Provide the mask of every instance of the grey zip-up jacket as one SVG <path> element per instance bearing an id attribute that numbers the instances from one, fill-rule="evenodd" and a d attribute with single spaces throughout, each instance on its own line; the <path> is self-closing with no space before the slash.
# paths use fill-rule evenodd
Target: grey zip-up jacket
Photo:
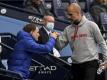
<path id="1" fill-rule="evenodd" d="M 85 16 L 83 16 L 81 22 L 77 25 L 79 26 L 75 25 L 70 25 L 65 28 L 62 34 L 58 37 L 56 45 L 57 49 L 59 49 L 59 50 L 63 48 L 69 43 L 71 48 L 73 52 L 71 57 L 74 64 L 75 63 L 82 63 L 87 61 L 96 60 L 94 59 L 99 59 L 97 48 L 98 44 L 99 45 L 101 49 L 103 54 L 104 54 L 104 59 L 107 60 L 107 47 L 105 42 L 96 23 L 93 22 L 88 20 Z"/>

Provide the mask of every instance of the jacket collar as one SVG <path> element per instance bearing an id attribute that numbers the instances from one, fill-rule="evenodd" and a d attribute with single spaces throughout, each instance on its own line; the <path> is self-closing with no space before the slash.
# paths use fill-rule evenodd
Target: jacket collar
<path id="1" fill-rule="evenodd" d="M 83 25 L 87 20 L 87 18 L 83 15 L 81 20 L 79 24 L 77 25 L 79 26 Z"/>

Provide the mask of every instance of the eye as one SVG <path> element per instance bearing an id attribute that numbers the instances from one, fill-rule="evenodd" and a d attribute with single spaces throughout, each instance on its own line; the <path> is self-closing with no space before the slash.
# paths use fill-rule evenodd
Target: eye
<path id="1" fill-rule="evenodd" d="M 73 16 L 73 14 L 71 13 L 66 14 L 69 16 Z"/>

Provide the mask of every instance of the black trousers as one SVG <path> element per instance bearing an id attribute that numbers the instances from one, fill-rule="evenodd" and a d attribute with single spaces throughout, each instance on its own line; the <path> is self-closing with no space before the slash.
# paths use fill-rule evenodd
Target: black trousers
<path id="1" fill-rule="evenodd" d="M 99 60 L 93 60 L 91 61 L 86 62 L 79 64 L 72 64 L 72 70 L 73 80 L 95 80 L 95 78 L 97 74 L 97 70 L 99 66 L 98 61 Z"/>

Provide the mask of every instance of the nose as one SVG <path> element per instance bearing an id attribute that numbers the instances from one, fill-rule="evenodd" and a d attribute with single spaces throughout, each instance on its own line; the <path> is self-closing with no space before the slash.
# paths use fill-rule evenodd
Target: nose
<path id="1" fill-rule="evenodd" d="M 66 18 L 71 19 L 71 16 L 69 15 L 66 16 L 68 17 Z"/>
<path id="2" fill-rule="evenodd" d="M 68 18 L 71 18 L 69 17 L 71 16 L 67 15 Z"/>

